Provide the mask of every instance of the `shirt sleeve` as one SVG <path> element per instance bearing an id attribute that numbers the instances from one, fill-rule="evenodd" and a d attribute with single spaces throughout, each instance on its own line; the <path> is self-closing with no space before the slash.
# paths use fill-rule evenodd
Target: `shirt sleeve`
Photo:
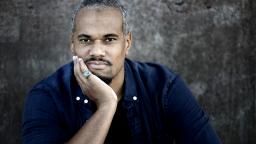
<path id="1" fill-rule="evenodd" d="M 215 131 L 211 125 L 208 117 L 199 105 L 196 100 L 187 87 L 183 81 L 177 76 L 171 83 L 170 81 L 169 91 L 166 95 L 165 100 L 164 107 L 167 118 L 167 122 L 170 127 L 171 133 L 175 136 L 175 140 L 176 144 L 219 144 L 220 141 Z"/>
<path id="2" fill-rule="evenodd" d="M 31 91 L 30 92 L 27 97 L 25 102 L 25 106 L 23 115 L 22 132 L 23 143 L 26 144 L 53 144 L 63 143 L 66 141 L 65 130 L 64 126 L 61 124 L 59 116 L 57 112 L 57 109 L 55 104 L 50 94 L 45 90 L 40 88 L 36 88 Z"/>

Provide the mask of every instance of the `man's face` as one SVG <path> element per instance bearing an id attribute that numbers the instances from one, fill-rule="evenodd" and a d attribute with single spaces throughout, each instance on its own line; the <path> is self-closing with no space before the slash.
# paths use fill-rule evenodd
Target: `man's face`
<path id="1" fill-rule="evenodd" d="M 72 37 L 71 48 L 73 54 L 79 57 L 83 58 L 87 66 L 92 73 L 98 76 L 103 79 L 113 79 L 119 75 L 124 73 L 124 61 L 125 57 L 128 53 L 129 48 L 131 43 L 131 35 L 129 34 L 126 36 L 123 32 L 123 21 L 121 12 L 117 9 L 109 7 L 104 7 L 98 8 L 91 7 L 89 8 L 83 8 L 77 13 L 75 21 L 75 30 Z"/>

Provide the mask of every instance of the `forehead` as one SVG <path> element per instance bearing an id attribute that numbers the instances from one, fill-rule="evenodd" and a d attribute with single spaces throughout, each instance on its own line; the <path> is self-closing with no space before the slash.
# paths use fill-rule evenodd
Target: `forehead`
<path id="1" fill-rule="evenodd" d="M 109 33 L 122 33 L 122 29 L 123 21 L 122 15 L 120 10 L 116 8 L 108 7 L 87 7 L 83 8 L 77 13 L 75 21 L 75 28 L 76 32 L 81 33 L 91 34 L 104 33 L 108 34 Z"/>

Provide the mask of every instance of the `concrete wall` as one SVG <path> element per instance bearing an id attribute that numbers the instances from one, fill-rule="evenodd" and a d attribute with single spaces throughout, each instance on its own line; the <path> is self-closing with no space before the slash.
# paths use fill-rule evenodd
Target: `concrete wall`
<path id="1" fill-rule="evenodd" d="M 251 144 L 256 143 L 256 51 L 256 2 L 252 0 L 138 0 L 128 1 L 122 0 L 125 6 L 129 9 L 131 26 L 133 27 L 133 46 L 130 54 L 130 58 L 143 61 L 150 61 L 165 64 L 183 77 L 200 103 L 205 109 L 210 116 L 211 120 L 222 140 L 226 144 Z M 71 56 L 68 45 L 70 25 L 71 11 L 75 3 L 79 0 L 0 0 L 0 113 L 0 143 L 8 143 L 13 144 L 20 143 L 20 135 L 21 121 L 24 97 L 33 84 L 53 72 L 60 66 L 71 60 Z"/>

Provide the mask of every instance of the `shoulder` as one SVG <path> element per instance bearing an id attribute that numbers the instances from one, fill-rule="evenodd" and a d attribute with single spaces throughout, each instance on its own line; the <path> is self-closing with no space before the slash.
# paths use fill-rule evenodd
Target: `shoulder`
<path id="1" fill-rule="evenodd" d="M 44 141 L 50 140 L 54 137 L 63 140 L 63 137 L 66 137 L 66 134 L 68 134 L 64 128 L 63 130 L 63 124 L 72 128 L 76 127 L 71 123 L 74 117 L 75 113 L 74 109 L 71 104 L 72 102 L 69 97 L 69 90 L 70 92 L 69 84 L 72 74 L 72 64 L 68 63 L 60 68 L 55 72 L 46 78 L 35 84 L 26 97 L 24 104 L 22 128 L 22 133 L 24 141 L 31 141 L 38 140 L 43 141 L 42 137 L 46 138 Z M 59 139 L 55 139 L 52 141 L 56 141 Z M 51 142 L 54 143 L 59 143 L 57 142 Z M 56 133 L 58 135 L 53 135 Z"/>
<path id="2" fill-rule="evenodd" d="M 147 62 L 142 62 L 132 61 L 128 59 L 126 59 L 125 65 L 126 69 L 128 67 L 132 73 L 137 82 L 138 83 L 142 84 L 144 87 L 150 91 L 162 91 L 168 88 L 170 84 L 178 76 L 172 70 L 165 66 L 160 64 Z"/>
<path id="3" fill-rule="evenodd" d="M 48 112 L 56 108 L 61 110 L 65 107 L 62 108 L 62 104 L 67 105 L 70 103 L 69 96 L 70 98 L 71 88 L 71 82 L 73 73 L 72 69 L 73 65 L 72 63 L 68 63 L 60 68 L 52 74 L 34 85 L 28 93 L 25 100 L 25 111 L 30 111 L 30 109 L 35 109 L 36 112 L 36 108 L 42 109 L 41 106 L 44 105 L 47 107 L 44 107 Z"/>
<path id="4" fill-rule="evenodd" d="M 63 90 L 69 86 L 71 79 L 72 81 L 73 71 L 73 63 L 71 62 L 64 65 L 59 68 L 53 73 L 47 77 L 37 83 L 33 86 L 32 90 L 36 89 L 49 90 L 61 90 L 59 89 Z"/>
<path id="5" fill-rule="evenodd" d="M 133 73 L 140 75 L 141 78 L 149 80 L 157 81 L 161 80 L 172 79 L 176 77 L 177 75 L 169 68 L 161 64 L 148 62 L 142 62 L 134 61 L 127 59 L 126 60 L 126 66 L 130 67 Z"/>

